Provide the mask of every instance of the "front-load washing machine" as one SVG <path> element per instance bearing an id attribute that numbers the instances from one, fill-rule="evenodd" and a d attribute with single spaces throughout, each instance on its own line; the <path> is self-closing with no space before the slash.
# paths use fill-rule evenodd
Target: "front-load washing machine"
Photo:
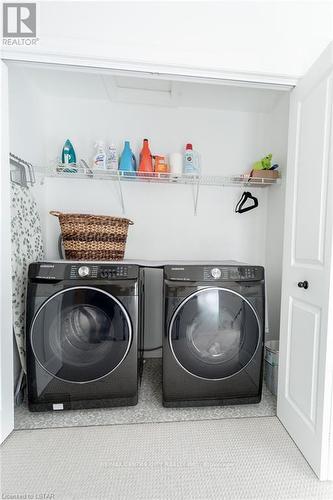
<path id="1" fill-rule="evenodd" d="M 163 341 L 163 406 L 194 406 L 257 403 L 261 400 L 265 313 L 264 267 L 230 263 L 210 265 L 182 265 L 164 266 L 165 330 Z"/>
<path id="2" fill-rule="evenodd" d="M 67 262 L 38 262 L 30 265 L 28 277 L 26 331 L 28 398 L 29 409 L 33 411 L 60 410 L 114 406 L 133 405 L 137 403 L 138 393 L 138 375 L 141 365 L 141 348 L 140 307 L 142 283 L 141 272 L 138 266 L 121 263 Z"/>

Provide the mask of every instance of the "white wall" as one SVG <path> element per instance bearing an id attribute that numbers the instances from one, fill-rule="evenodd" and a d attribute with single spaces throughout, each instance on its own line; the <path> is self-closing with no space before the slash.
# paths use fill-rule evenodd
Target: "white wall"
<path id="1" fill-rule="evenodd" d="M 95 61 L 97 65 L 113 61 L 183 68 L 198 68 L 216 71 L 222 71 L 261 73 L 299 77 L 305 72 L 333 38 L 333 7 L 331 2 L 313 1 L 298 2 L 284 1 L 266 2 L 262 1 L 180 2 L 110 2 L 51 2 L 39 2 L 39 41 L 36 47 L 4 47 L 6 56 L 13 57 L 19 53 L 23 57 L 34 52 L 41 61 L 44 57 L 55 58 L 74 54 L 84 60 Z"/>
<path id="2" fill-rule="evenodd" d="M 190 140 L 202 155 L 202 171 L 207 174 L 236 174 L 248 171 L 252 162 L 267 152 L 265 141 L 270 114 L 183 107 L 163 107 L 109 102 L 103 99 L 61 99 L 50 96 L 43 99 L 45 145 L 50 158 L 56 158 L 66 138 L 70 137 L 77 149 L 78 156 L 88 158 L 93 155 L 93 138 L 112 139 L 121 150 L 123 138 L 129 139 L 137 156 L 141 146 L 141 137 L 149 137 L 153 153 L 167 153 L 173 151 L 181 151 L 184 144 Z M 234 208 L 244 188 L 202 187 L 199 199 L 198 216 L 193 215 L 193 192 L 190 186 L 125 183 L 123 187 L 126 215 L 136 223 L 130 228 L 125 257 L 132 259 L 165 259 L 204 260 L 208 261 L 228 259 L 265 265 L 267 201 L 269 191 L 260 189 L 251 191 L 259 198 L 259 209 L 243 215 L 235 214 Z M 59 210 L 121 215 L 117 185 L 100 181 L 45 179 L 45 214 L 54 209 Z M 159 316 L 162 297 L 161 276 L 158 271 L 147 272 L 146 347 L 161 345 L 162 327 Z M 58 220 L 45 216 L 45 228 L 47 255 L 51 258 L 57 258 Z"/>
<path id="3" fill-rule="evenodd" d="M 41 95 L 36 90 L 33 84 L 26 76 L 22 68 L 16 67 L 14 72 L 9 69 L 9 86 L 10 142 L 9 146 L 11 152 L 35 165 L 44 165 L 47 157 L 45 143 L 45 136 L 43 132 L 42 113 L 41 115 L 42 102 Z M 40 184 L 36 184 L 33 189 L 33 192 L 40 209 L 41 218 L 44 218 L 43 201 L 45 192 Z"/>
<path id="4" fill-rule="evenodd" d="M 266 130 L 267 143 L 271 152 L 272 152 L 276 162 L 280 165 L 282 177 L 281 186 L 277 189 L 271 189 L 268 197 L 267 212 L 266 255 L 266 273 L 269 339 L 278 339 L 280 327 L 280 312 L 282 269 L 283 243 L 284 233 L 284 212 L 285 188 L 287 157 L 288 135 L 289 99 L 289 95 L 286 95 L 278 104 L 271 115 L 270 125 Z"/>
<path id="5" fill-rule="evenodd" d="M 43 102 L 45 143 L 50 159 L 57 157 L 67 136 L 73 141 L 79 157 L 90 158 L 93 154 L 93 138 L 111 138 L 120 149 L 124 138 L 129 139 L 135 152 L 140 150 L 142 137 L 149 137 L 153 153 L 181 152 L 185 142 L 193 142 L 194 146 L 202 154 L 202 169 L 205 174 L 236 174 L 248 171 L 252 162 L 265 153 L 264 134 L 268 117 L 263 114 L 218 111 L 195 108 L 174 108 L 133 105 L 94 100 L 45 98 Z M 266 190 L 257 190 L 260 205 L 259 209 L 244 215 L 234 214 L 234 208 L 243 190 L 239 188 L 202 187 L 199 200 L 198 215 L 193 216 L 193 194 L 191 186 L 125 183 L 123 189 L 127 216 L 136 223 L 130 229 L 126 258 L 169 259 L 203 259 L 210 260 L 233 259 L 261 264 L 265 258 Z M 53 209 L 121 215 L 117 184 L 100 181 L 46 179 L 45 212 Z M 58 230 L 58 223 L 50 216 L 46 228 L 47 255 L 51 258 L 56 257 L 55 237 Z"/>
<path id="6" fill-rule="evenodd" d="M 46 159 L 45 155 L 44 136 L 41 125 L 41 96 L 36 92 L 31 80 L 27 79 L 23 68 L 15 67 L 15 72 L 9 71 L 9 75 L 10 99 L 9 103 L 10 121 L 10 150 L 17 155 L 28 159 L 35 164 L 42 164 Z"/>
<path id="7" fill-rule="evenodd" d="M 9 134 L 9 150 L 16 155 L 31 162 L 35 165 L 44 164 L 45 160 L 44 134 L 42 133 L 41 114 L 41 106 L 40 97 L 31 84 L 30 80 L 26 78 L 23 70 L 16 68 L 14 74 L 9 71 Z M 37 183 L 32 190 L 39 207 L 39 212 L 42 219 L 44 216 L 44 198 L 45 192 L 42 187 Z M 14 381 L 14 388 L 16 384 L 21 370 L 21 366 L 17 348 L 16 341 L 14 341 L 14 357 L 13 361 Z"/>

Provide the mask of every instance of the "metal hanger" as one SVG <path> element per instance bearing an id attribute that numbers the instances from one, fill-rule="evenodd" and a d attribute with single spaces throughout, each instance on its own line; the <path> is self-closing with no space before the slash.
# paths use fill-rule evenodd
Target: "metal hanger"
<path id="1" fill-rule="evenodd" d="M 29 187 L 34 185 L 36 181 L 34 169 L 33 165 L 10 152 L 9 156 L 11 168 L 10 171 L 10 177 L 11 181 L 24 187 Z"/>

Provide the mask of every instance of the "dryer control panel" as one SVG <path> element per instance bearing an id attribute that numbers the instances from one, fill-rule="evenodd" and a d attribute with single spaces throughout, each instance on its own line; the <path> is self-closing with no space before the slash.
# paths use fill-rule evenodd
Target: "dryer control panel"
<path id="1" fill-rule="evenodd" d="M 260 281 L 264 279 L 264 268 L 260 266 L 236 265 L 231 265 L 213 264 L 201 266 L 196 265 L 174 266 L 165 266 L 165 278 L 169 280 L 182 281 L 210 282 L 223 281 L 229 282 L 236 281 Z"/>

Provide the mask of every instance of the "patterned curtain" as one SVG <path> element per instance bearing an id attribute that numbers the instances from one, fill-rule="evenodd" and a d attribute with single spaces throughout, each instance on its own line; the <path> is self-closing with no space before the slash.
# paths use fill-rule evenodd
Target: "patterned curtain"
<path id="1" fill-rule="evenodd" d="M 37 206 L 30 189 L 11 182 L 11 230 L 12 252 L 12 293 L 13 315 L 13 327 L 22 367 L 25 373 L 26 371 L 25 338 L 25 305 L 28 269 L 29 263 L 44 259 L 44 252 L 41 231 L 40 219 Z"/>

